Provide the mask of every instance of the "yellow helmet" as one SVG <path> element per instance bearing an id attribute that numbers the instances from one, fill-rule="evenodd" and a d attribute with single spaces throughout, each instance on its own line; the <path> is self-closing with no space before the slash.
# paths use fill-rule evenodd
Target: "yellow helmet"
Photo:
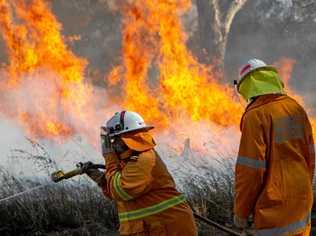
<path id="1" fill-rule="evenodd" d="M 253 98 L 261 95 L 270 94 L 284 94 L 284 85 L 276 69 L 272 66 L 267 65 L 266 63 L 261 60 L 257 59 L 250 59 L 248 63 L 243 66 L 240 72 L 239 79 L 237 86 L 238 91 L 247 101 Z"/>

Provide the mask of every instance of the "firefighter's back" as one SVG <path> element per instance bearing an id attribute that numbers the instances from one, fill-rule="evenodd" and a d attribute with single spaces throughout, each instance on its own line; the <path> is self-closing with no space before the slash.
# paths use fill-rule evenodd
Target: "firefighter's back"
<path id="1" fill-rule="evenodd" d="M 262 105 L 262 107 L 257 109 L 263 119 L 265 130 L 265 137 L 268 143 L 266 153 L 267 157 L 267 172 L 265 176 L 265 185 L 257 201 L 255 215 L 256 225 L 260 225 L 260 228 L 275 228 L 282 231 L 282 227 L 276 226 L 284 226 L 285 231 L 287 227 L 291 227 L 299 229 L 304 227 L 310 220 L 310 213 L 312 205 L 312 184 L 314 152 L 314 147 L 311 127 L 305 111 L 296 101 L 286 95 L 278 96 L 270 95 L 270 101 Z"/>

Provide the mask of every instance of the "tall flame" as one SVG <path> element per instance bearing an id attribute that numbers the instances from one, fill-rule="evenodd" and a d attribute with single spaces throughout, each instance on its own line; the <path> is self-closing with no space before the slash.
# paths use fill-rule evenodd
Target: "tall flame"
<path id="1" fill-rule="evenodd" d="M 83 73 L 86 65 L 86 61 L 74 55 L 67 47 L 60 32 L 62 27 L 43 0 L 34 0 L 30 1 L 20 0 L 14 0 L 12 1 L 0 0 L 0 29 L 7 45 L 9 61 L 7 81 L 2 81 L 2 89 L 14 91 L 23 89 L 26 80 L 38 80 L 33 82 L 34 89 L 30 88 L 29 94 L 24 94 L 26 100 L 30 100 L 32 104 L 26 104 L 33 107 L 32 111 L 26 107 L 23 107 L 23 100 L 18 100 L 16 104 L 10 104 L 10 108 L 2 112 L 9 112 L 21 121 L 25 125 L 29 132 L 38 136 L 64 136 L 72 134 L 72 128 L 69 122 L 65 116 L 65 113 L 71 112 L 84 119 L 84 105 L 86 101 L 85 97 L 89 89 L 83 82 Z M 36 87 L 40 83 L 43 87 L 38 90 L 48 89 L 46 95 L 37 97 Z M 53 72 L 54 76 L 42 72 L 46 70 Z M 54 87 L 54 90 L 46 88 L 47 86 Z"/>
<path id="2" fill-rule="evenodd" d="M 122 63 L 113 69 L 107 77 L 108 90 L 99 95 L 94 87 L 84 81 L 84 71 L 88 61 L 75 55 L 67 46 L 61 33 L 62 27 L 44 0 L 0 0 L 0 30 L 6 43 L 9 62 L 6 68 L 0 70 L 2 79 L 0 83 L 0 113 L 19 121 L 30 135 L 41 138 L 60 138 L 72 136 L 76 131 L 92 140 L 100 121 L 113 111 L 106 106 L 118 104 L 122 107 L 139 112 L 147 122 L 155 125 L 162 134 L 168 133 L 169 138 L 179 138 L 178 133 L 182 131 L 182 137 L 192 136 L 202 144 L 211 132 L 221 133 L 227 126 L 237 127 L 244 107 L 236 99 L 232 88 L 219 82 L 223 75 L 214 72 L 212 66 L 201 65 L 185 45 L 187 37 L 181 23 L 181 15 L 191 7 L 191 0 L 176 0 L 126 1 L 120 6 L 122 17 L 122 36 L 123 40 L 122 55 Z M 279 60 L 280 73 L 288 82 L 295 62 L 288 59 Z M 105 101 L 107 94 L 111 96 L 112 103 Z M 202 135 L 202 127 L 206 128 Z M 314 118 L 311 123 L 316 124 Z"/>
<path id="3" fill-rule="evenodd" d="M 128 109 L 140 112 L 146 120 L 155 121 L 159 121 L 160 125 L 165 126 L 166 124 L 166 118 L 159 108 L 158 91 L 155 89 L 151 89 L 148 85 L 148 75 L 151 65 L 151 63 L 155 55 L 155 48 L 157 44 L 157 40 L 152 29 L 150 20 L 145 18 L 150 16 L 145 13 L 137 6 L 125 6 L 123 12 L 124 12 L 123 43 L 123 65 L 116 68 L 111 72 L 108 78 L 111 84 L 116 84 L 119 80 L 124 80 L 124 99 L 121 105 Z M 119 74 L 116 72 L 120 71 Z"/>
<path id="4" fill-rule="evenodd" d="M 124 99 L 123 106 L 129 109 L 136 110 L 145 116 L 149 121 L 160 124 L 162 127 L 171 126 L 171 122 L 187 117 L 192 121 L 210 121 L 224 126 L 238 124 L 242 111 L 242 106 L 233 99 L 233 91 L 226 86 L 219 84 L 216 80 L 217 75 L 212 74 L 212 68 L 199 64 L 196 59 L 188 50 L 186 46 L 186 36 L 182 28 L 180 15 L 190 7 L 190 0 L 169 1 L 165 0 L 154 0 L 152 1 L 133 1 L 129 6 L 125 6 L 122 11 L 123 17 L 123 63 L 120 67 L 122 79 L 124 83 Z M 109 76 L 109 81 L 119 81 L 116 67 Z M 152 73 L 157 72 L 155 76 L 149 74 L 150 68 Z"/>

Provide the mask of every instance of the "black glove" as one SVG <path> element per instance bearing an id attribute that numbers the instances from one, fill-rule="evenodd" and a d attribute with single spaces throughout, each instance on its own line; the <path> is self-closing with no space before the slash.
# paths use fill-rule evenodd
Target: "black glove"
<path id="1" fill-rule="evenodd" d="M 93 165 L 93 163 L 89 161 L 87 162 L 83 162 L 85 163 L 79 162 L 76 166 L 81 169 L 81 174 L 87 173 L 89 170 Z"/>
<path id="2" fill-rule="evenodd" d="M 104 183 L 105 177 L 103 172 L 96 168 L 92 168 L 93 164 L 94 165 L 91 161 L 83 163 L 78 163 L 78 167 L 81 168 L 81 172 L 82 174 L 84 173 L 88 175 L 90 179 L 91 179 L 95 182 L 100 186 L 102 187 L 103 183 Z"/>

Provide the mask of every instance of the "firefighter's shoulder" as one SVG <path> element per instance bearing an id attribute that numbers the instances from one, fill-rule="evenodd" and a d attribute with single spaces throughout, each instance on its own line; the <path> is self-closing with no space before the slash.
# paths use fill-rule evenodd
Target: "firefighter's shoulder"
<path id="1" fill-rule="evenodd" d="M 151 166 L 155 163 L 156 157 L 155 151 L 149 150 L 147 151 L 142 152 L 137 155 L 133 155 L 131 158 L 132 163 L 133 162 L 137 162 L 140 165 Z"/>

